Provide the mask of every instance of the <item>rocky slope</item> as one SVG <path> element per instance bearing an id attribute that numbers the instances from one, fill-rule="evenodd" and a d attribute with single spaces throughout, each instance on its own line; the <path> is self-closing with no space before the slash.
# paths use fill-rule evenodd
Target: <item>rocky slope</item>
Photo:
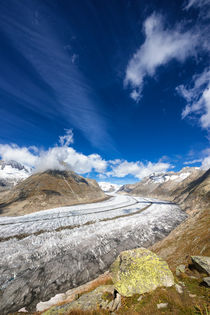
<path id="1" fill-rule="evenodd" d="M 177 203 L 181 205 L 184 210 L 192 210 L 199 209 L 200 207 L 204 208 L 208 206 L 210 202 L 210 171 L 204 171 L 197 168 L 185 167 L 179 173 L 170 172 L 163 174 L 154 174 L 150 176 L 143 179 L 142 181 L 135 184 L 122 186 L 119 191 L 121 193 L 128 193 L 132 195 L 139 196 L 143 196 L 159 198 L 172 201 Z"/>
<path id="2" fill-rule="evenodd" d="M 180 187 L 175 190 L 174 195 L 175 195 L 174 202 L 179 204 L 183 208 L 188 211 L 205 209 L 210 207 L 210 169 L 196 179 L 191 181 L 186 187 Z"/>
<path id="3" fill-rule="evenodd" d="M 32 175 L 12 188 L 8 193 L 4 194 L 0 200 L 0 215 L 22 215 L 28 213 L 34 212 L 39 210 L 52 208 L 60 206 L 72 205 L 76 204 L 93 202 L 101 200 L 106 198 L 106 195 L 102 191 L 95 180 L 84 178 L 71 171 L 48 171 Z"/>
<path id="4" fill-rule="evenodd" d="M 210 246 L 209 242 L 210 236 L 210 204 L 209 207 L 202 211 L 198 211 L 190 215 L 188 219 L 182 223 L 171 232 L 167 237 L 153 245 L 150 249 L 167 261 L 172 268 L 184 263 L 185 264 L 190 263 L 190 255 L 199 255 L 210 256 Z"/>

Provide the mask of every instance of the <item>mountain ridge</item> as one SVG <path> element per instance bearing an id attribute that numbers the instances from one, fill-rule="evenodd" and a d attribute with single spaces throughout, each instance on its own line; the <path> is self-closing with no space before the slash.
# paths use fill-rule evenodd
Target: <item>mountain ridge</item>
<path id="1" fill-rule="evenodd" d="M 84 203 L 94 202 L 106 199 L 107 197 L 101 189 L 95 180 L 85 178 L 71 171 L 61 171 L 50 170 L 43 172 L 34 174 L 30 176 L 16 185 L 1 198 L 0 207 L 1 215 L 20 215 L 36 211 L 52 208 L 77 204 Z"/>
<path id="2" fill-rule="evenodd" d="M 205 208 L 209 204 L 210 200 L 209 192 L 210 188 L 210 174 L 209 170 L 205 171 L 198 168 L 185 167 L 180 171 L 176 173 L 175 172 L 171 172 L 160 174 L 153 174 L 145 178 L 140 182 L 133 184 L 125 185 L 120 188 L 118 192 L 121 193 L 127 193 L 133 195 L 147 197 L 160 198 L 171 201 L 177 203 L 181 206 L 183 210 L 194 210 L 198 209 L 201 205 Z M 196 195 L 196 202 L 195 199 L 195 193 Z"/>

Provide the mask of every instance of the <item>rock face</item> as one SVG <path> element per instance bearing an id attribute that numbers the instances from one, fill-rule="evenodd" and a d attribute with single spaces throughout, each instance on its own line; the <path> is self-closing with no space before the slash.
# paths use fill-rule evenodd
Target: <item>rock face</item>
<path id="1" fill-rule="evenodd" d="M 159 198 L 172 201 L 180 205 L 185 210 L 194 210 L 203 209 L 208 207 L 210 203 L 210 169 L 206 171 L 206 172 L 198 168 L 188 167 L 184 167 L 181 171 L 177 173 L 171 172 L 160 174 L 152 175 L 148 177 L 145 177 L 142 181 L 135 184 L 122 186 L 119 191 L 121 193 L 128 193 L 132 195 Z"/>
<path id="2" fill-rule="evenodd" d="M 50 170 L 45 172 L 34 174 L 15 186 L 15 187 L 0 199 L 0 214 L 5 216 L 12 215 L 20 215 L 33 212 L 40 210 L 52 208 L 59 206 L 73 205 L 76 204 L 93 202 L 105 199 L 106 195 L 102 191 L 95 180 L 84 178 L 71 171 L 52 171 Z"/>
<path id="3" fill-rule="evenodd" d="M 103 296 L 103 295 L 109 293 L 111 297 L 112 295 L 114 290 L 113 285 L 103 285 L 88 293 L 86 293 L 82 295 L 76 300 L 72 302 L 64 304 L 60 306 L 56 306 L 51 308 L 47 311 L 44 312 L 43 315 L 58 315 L 67 314 L 72 310 L 80 310 L 85 311 L 96 310 L 100 308 L 106 308 L 111 309 L 111 305 L 109 306 L 110 301 L 106 300 Z"/>
<path id="4" fill-rule="evenodd" d="M 210 287 L 210 277 L 207 277 L 203 278 L 203 281 L 206 286 Z"/>
<path id="5" fill-rule="evenodd" d="M 210 169 L 197 178 L 193 180 L 184 188 L 180 187 L 174 192 L 175 198 L 174 197 L 174 202 L 180 205 L 183 209 L 188 210 L 199 210 L 207 208 L 209 208 L 210 202 Z"/>
<path id="6" fill-rule="evenodd" d="M 166 262 L 150 251 L 144 248 L 137 249 L 121 252 L 120 254 L 111 267 L 111 273 L 115 289 L 122 295 L 127 297 L 131 296 L 135 294 L 141 294 L 152 291 L 161 286 L 169 287 L 174 284 L 174 280 L 173 275 L 168 266 Z"/>
<path id="7" fill-rule="evenodd" d="M 196 268 L 197 269 L 199 270 L 197 271 L 203 272 L 209 275 L 210 275 L 210 257 L 204 256 L 191 256 L 191 261 L 192 259 L 193 264 Z"/>

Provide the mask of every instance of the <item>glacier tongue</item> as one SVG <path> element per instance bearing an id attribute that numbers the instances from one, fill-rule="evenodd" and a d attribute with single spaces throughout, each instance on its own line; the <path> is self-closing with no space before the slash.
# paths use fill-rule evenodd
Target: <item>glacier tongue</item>
<path id="1" fill-rule="evenodd" d="M 99 204 L 97 209 L 96 204 L 79 206 L 76 210 L 70 207 L 69 213 L 78 210 L 78 220 L 86 212 L 91 213 L 92 222 L 78 221 L 82 225 L 78 227 L 72 226 L 70 221 L 68 226 L 62 223 L 64 218 L 59 217 L 63 211 L 51 210 L 43 211 L 38 215 L 31 215 L 14 218 L 1 218 L 0 223 L 8 230 L 16 229 L 15 238 L 8 232 L 11 237 L 7 241 L 3 240 L 3 235 L 1 235 L 0 250 L 0 285 L 1 291 L 0 308 L 3 315 L 24 307 L 33 310 L 38 302 L 47 300 L 56 294 L 90 281 L 108 269 L 110 265 L 121 251 L 142 246 L 147 247 L 151 245 L 156 241 L 161 239 L 185 219 L 186 215 L 177 205 L 152 199 L 142 198 L 133 198 L 133 206 L 130 197 L 124 200 L 124 205 L 117 209 L 112 209 L 113 205 L 117 208 L 115 196 L 113 199 Z M 57 227 L 61 221 L 60 229 L 47 232 L 42 221 L 47 221 L 45 217 L 53 214 L 56 218 Z M 39 220 L 25 224 L 17 221 L 39 218 Z M 31 234 L 19 239 L 17 235 L 22 235 L 30 230 L 30 223 L 32 228 Z M 123 204 L 123 199 L 129 196 L 122 196 L 119 201 Z M 68 207 L 64 208 L 64 214 L 68 214 Z M 42 230 L 34 228 L 42 224 Z M 106 209 L 107 202 L 110 212 Z M 100 212 L 100 208 L 106 210 Z M 38 231 L 37 235 L 32 233 Z"/>

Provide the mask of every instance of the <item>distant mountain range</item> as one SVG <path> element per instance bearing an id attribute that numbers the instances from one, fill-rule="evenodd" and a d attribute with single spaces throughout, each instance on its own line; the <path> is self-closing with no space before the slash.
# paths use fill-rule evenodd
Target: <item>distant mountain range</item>
<path id="1" fill-rule="evenodd" d="M 98 183 L 100 187 L 103 191 L 108 193 L 111 192 L 115 192 L 119 190 L 122 185 L 115 184 L 108 182 L 98 182 Z"/>
<path id="2" fill-rule="evenodd" d="M 92 180 L 86 179 L 70 171 L 64 172 L 52 171 L 36 174 L 32 174 L 32 169 L 15 161 L 7 162 L 0 160 L 0 190 L 1 191 L 0 208 L 7 212 L 15 205 L 18 214 L 25 213 L 27 207 L 28 212 L 47 208 L 86 202 L 91 202 L 105 198 L 105 193 L 118 192 L 124 194 L 130 194 L 135 196 L 150 197 L 172 201 L 179 204 L 185 210 L 195 210 L 201 207 L 206 208 L 210 203 L 210 179 L 209 170 L 205 171 L 197 167 L 184 167 L 181 171 L 177 172 L 155 173 L 134 184 L 127 184 L 122 186 L 108 182 L 99 182 L 98 184 Z"/>
<path id="3" fill-rule="evenodd" d="M 209 206 L 210 202 L 210 170 L 206 171 L 200 169 L 196 167 L 185 167 L 180 171 L 176 173 L 172 172 L 153 174 L 145 178 L 140 182 L 133 184 L 124 185 L 119 189 L 119 193 L 127 193 L 133 195 L 139 196 L 152 197 L 172 201 L 179 204 L 185 210 L 195 210 L 201 207 L 205 208 Z"/>
<path id="4" fill-rule="evenodd" d="M 6 162 L 2 160 L 0 160 L 0 191 L 3 190 L 7 189 L 12 187 L 22 180 L 26 179 L 27 177 L 31 175 L 31 171 L 32 171 L 30 168 L 23 165 L 13 160 Z"/>

